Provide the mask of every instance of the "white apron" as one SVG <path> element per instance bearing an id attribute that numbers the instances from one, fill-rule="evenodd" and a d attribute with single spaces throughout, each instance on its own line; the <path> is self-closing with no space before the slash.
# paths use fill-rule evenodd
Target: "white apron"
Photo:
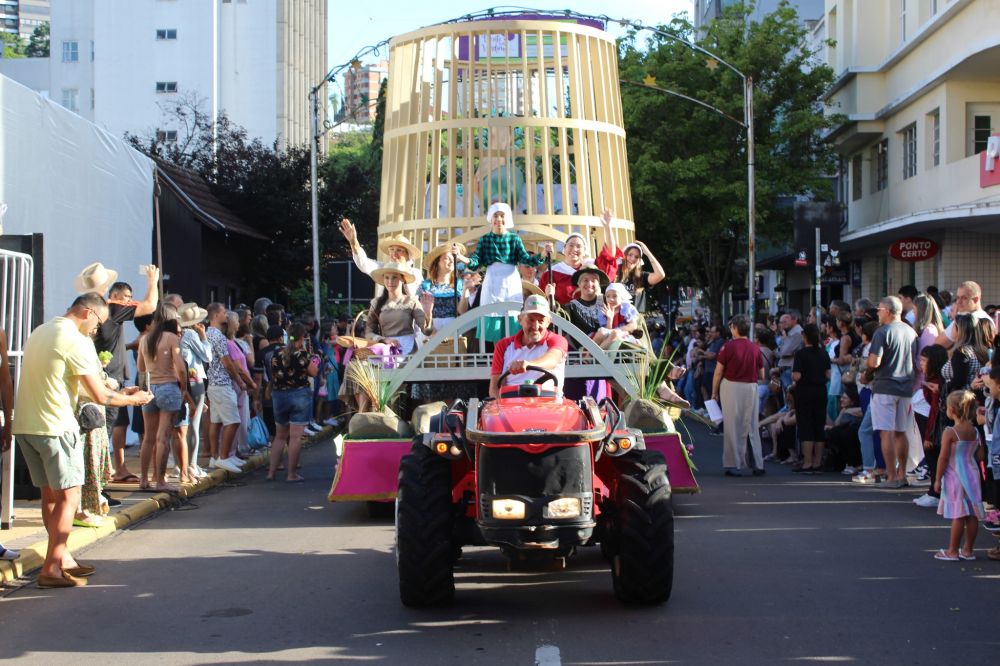
<path id="1" fill-rule="evenodd" d="M 489 266 L 482 282 L 480 304 L 482 306 L 500 302 L 510 302 L 523 303 L 523 293 L 520 275 L 515 265 L 501 263 L 497 262 Z M 512 316 L 516 316 L 519 311 L 512 311 Z"/>

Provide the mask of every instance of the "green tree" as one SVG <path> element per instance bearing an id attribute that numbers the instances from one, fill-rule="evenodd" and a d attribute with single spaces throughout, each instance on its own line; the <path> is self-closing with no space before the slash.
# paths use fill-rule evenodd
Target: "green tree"
<path id="1" fill-rule="evenodd" d="M 25 57 L 26 46 L 24 40 L 17 34 L 4 32 L 0 31 L 0 43 L 2 43 L 3 55 L 3 59 L 19 59 Z"/>
<path id="2" fill-rule="evenodd" d="M 717 317 L 725 291 L 746 280 L 746 270 L 739 266 L 747 251 L 746 132 L 739 124 L 699 105 L 648 87 L 625 85 L 622 92 L 635 218 L 640 238 L 644 238 L 662 260 L 671 279 L 703 288 Z M 833 81 L 833 72 L 806 47 L 806 30 L 786 1 L 759 22 L 750 21 L 753 2 L 731 6 L 720 19 L 713 22 L 699 40 L 689 22 L 677 18 L 662 30 L 682 39 L 694 41 L 754 79 L 756 235 L 779 243 L 791 238 L 790 210 L 777 206 L 778 198 L 805 194 L 822 201 L 832 196 L 829 178 L 834 166 L 834 154 L 821 139 L 822 130 L 832 126 L 832 119 L 824 116 L 818 100 Z M 714 106 L 740 122 L 743 118 L 743 82 L 733 71 L 677 41 L 657 36 L 640 45 L 634 33 L 620 44 L 620 69 L 622 80 L 640 82 L 655 76 L 655 86 L 680 93 Z"/>
<path id="3" fill-rule="evenodd" d="M 27 57 L 40 57 L 45 58 L 50 56 L 50 26 L 49 22 L 44 22 L 35 28 L 29 40 L 26 50 Z"/>

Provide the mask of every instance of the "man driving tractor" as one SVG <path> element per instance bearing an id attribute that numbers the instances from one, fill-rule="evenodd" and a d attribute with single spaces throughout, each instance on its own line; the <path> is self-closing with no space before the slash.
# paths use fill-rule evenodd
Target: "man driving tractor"
<path id="1" fill-rule="evenodd" d="M 522 330 L 497 342 L 493 354 L 489 395 L 494 398 L 500 397 L 499 378 L 507 372 L 504 386 L 517 385 L 540 378 L 543 373 L 525 369 L 528 365 L 547 370 L 558 379 L 558 387 L 549 379 L 541 387 L 547 390 L 560 390 L 563 383 L 568 343 L 564 337 L 549 330 L 551 312 L 545 297 L 531 294 L 524 301 L 518 320 Z"/>

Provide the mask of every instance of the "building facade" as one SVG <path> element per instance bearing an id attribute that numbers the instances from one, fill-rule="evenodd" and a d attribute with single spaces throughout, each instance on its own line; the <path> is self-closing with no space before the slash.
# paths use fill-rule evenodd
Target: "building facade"
<path id="1" fill-rule="evenodd" d="M 370 124 L 375 120 L 376 104 L 382 80 L 388 76 L 388 61 L 381 61 L 376 64 L 363 65 L 357 68 L 349 67 L 343 75 L 343 91 L 344 97 L 338 119 L 357 124 Z"/>
<path id="2" fill-rule="evenodd" d="M 246 129 L 249 136 L 282 146 L 308 143 L 310 123 L 309 90 L 326 75 L 327 0 L 52 0 L 50 75 L 47 89 L 50 97 L 119 137 L 126 132 L 169 140 L 185 139 L 185 121 L 170 110 L 180 105 L 214 118 L 223 111 L 234 123 Z M 18 67 L 0 64 L 0 72 L 18 80 Z M 22 81 L 40 91 L 38 84 Z"/>
<path id="3" fill-rule="evenodd" d="M 727 7 L 742 4 L 744 0 L 694 0 L 694 13 L 693 22 L 696 28 L 700 28 L 720 16 Z M 824 9 L 824 0 L 790 0 L 790 5 L 796 9 L 799 16 L 805 22 L 810 22 L 819 19 Z M 775 11 L 782 0 L 757 0 L 749 20 L 758 22 L 765 16 Z"/>
<path id="4" fill-rule="evenodd" d="M 1000 119 L 1000 31 L 988 27 L 1000 24 L 1000 3 L 993 0 L 897 0 L 865 3 L 859 0 L 826 0 L 824 17 L 816 28 L 834 41 L 824 47 L 825 60 L 839 76 L 827 95 L 828 112 L 842 114 L 844 121 L 829 136 L 841 158 L 839 197 L 847 214 L 841 232 L 841 257 L 851 262 L 851 280 L 844 297 L 889 295 L 906 283 L 921 289 L 933 285 L 953 291 L 962 280 L 974 279 L 984 287 L 983 303 L 1000 303 L 1000 267 L 994 258 L 1000 250 L 1000 137 L 995 138 Z"/>

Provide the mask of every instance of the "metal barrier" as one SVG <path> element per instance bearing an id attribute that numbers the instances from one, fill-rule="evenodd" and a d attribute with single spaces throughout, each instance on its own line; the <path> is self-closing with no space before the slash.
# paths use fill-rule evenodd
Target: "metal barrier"
<path id="1" fill-rule="evenodd" d="M 6 332 L 8 344 L 8 352 L 15 389 L 19 383 L 25 343 L 32 329 L 31 322 L 33 283 L 33 260 L 30 255 L 0 250 L 0 325 Z M 0 499 L 0 529 L 10 529 L 13 518 L 14 470 L 14 459 L 16 444 L 12 444 L 9 450 L 3 453 L 0 471 L 3 475 L 2 492 Z"/>

